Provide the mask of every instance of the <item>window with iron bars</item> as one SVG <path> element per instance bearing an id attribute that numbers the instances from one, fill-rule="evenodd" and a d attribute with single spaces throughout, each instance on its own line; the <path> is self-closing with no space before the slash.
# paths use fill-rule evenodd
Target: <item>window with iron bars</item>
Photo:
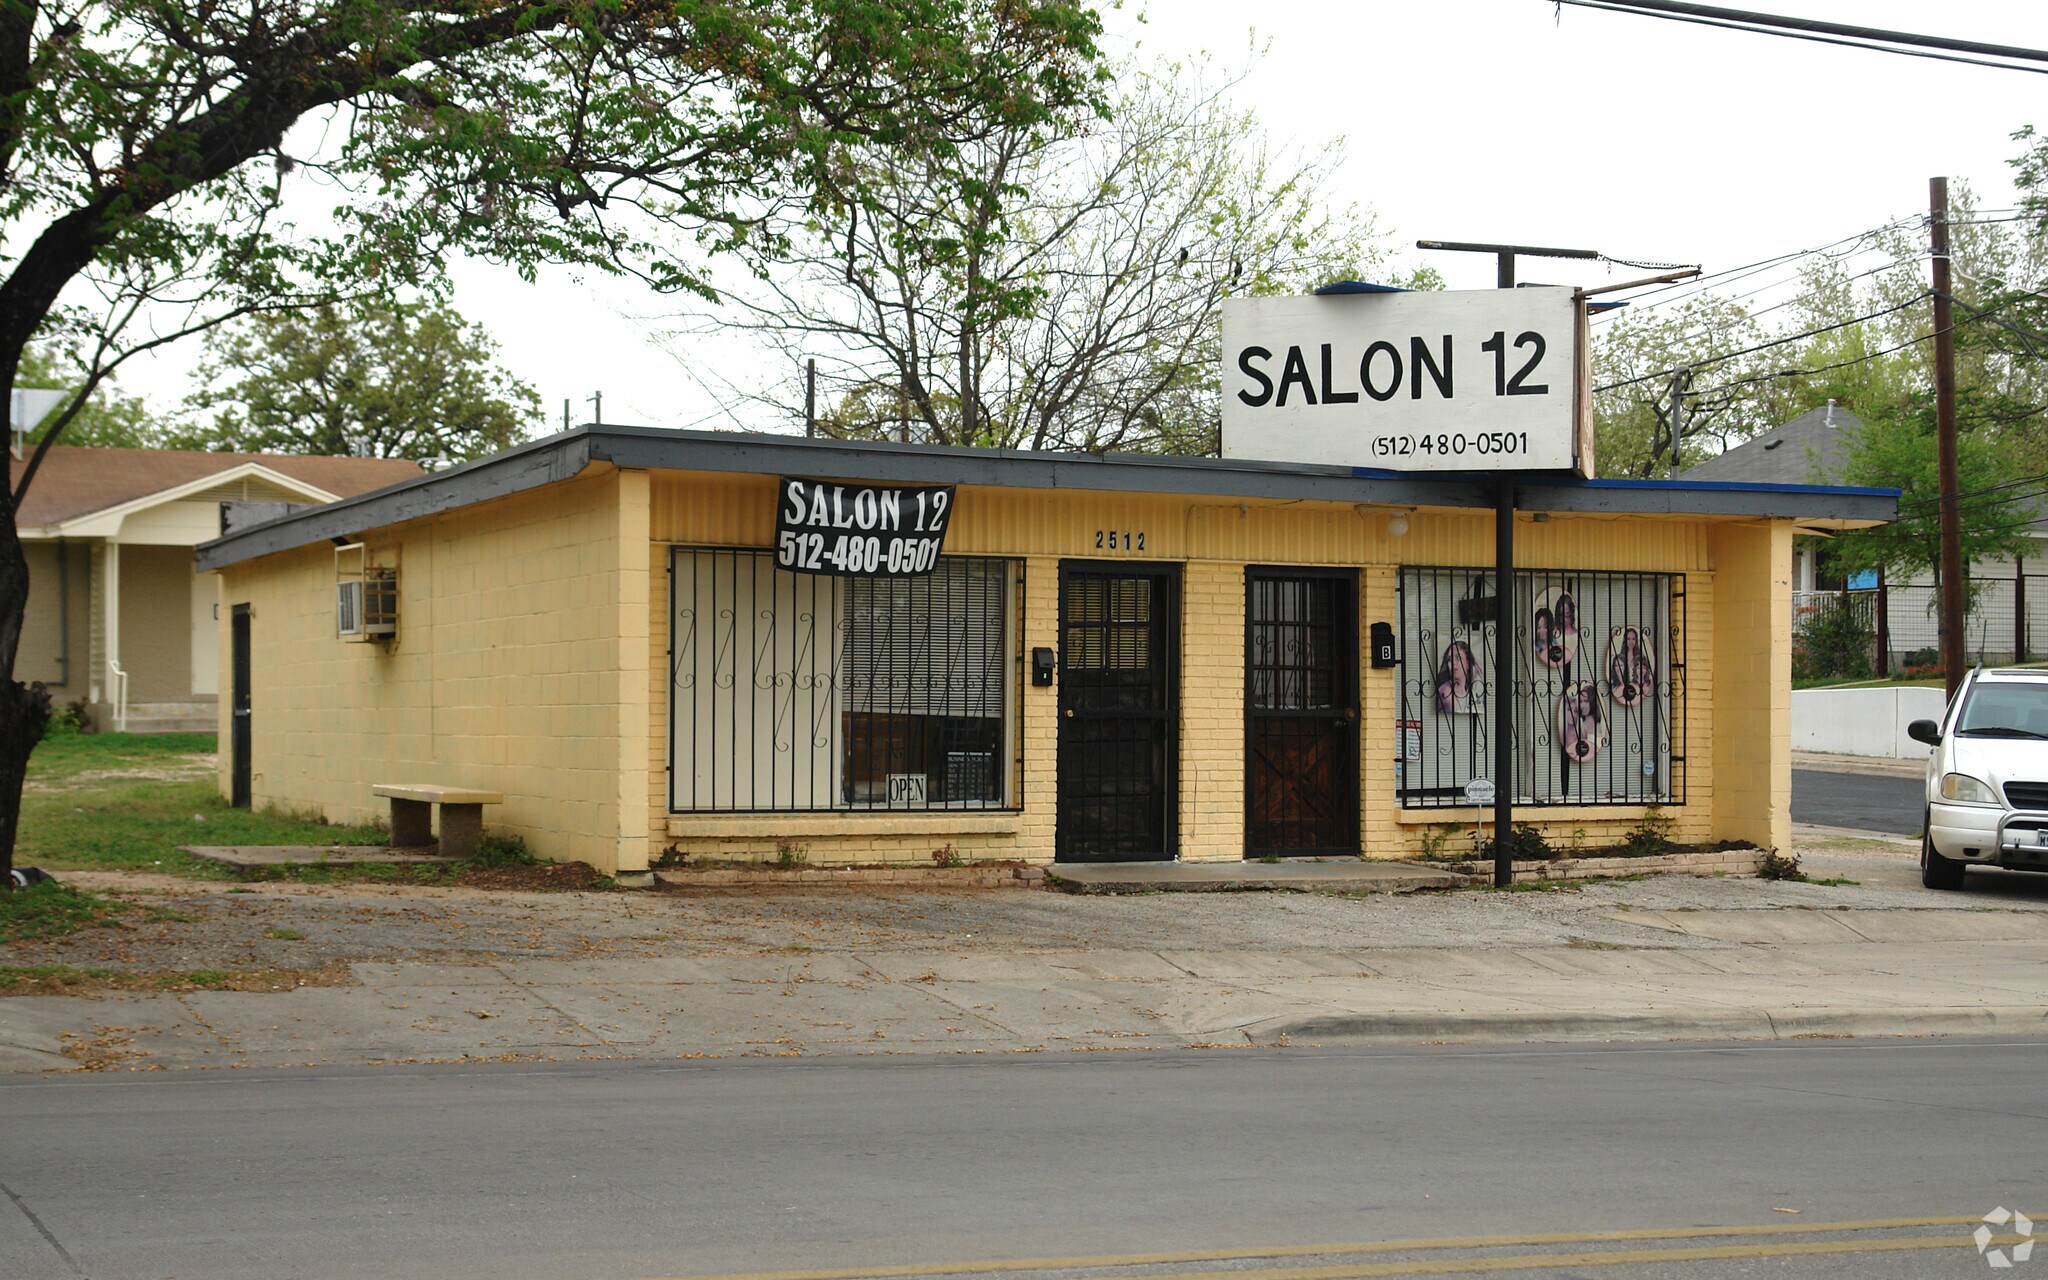
<path id="1" fill-rule="evenodd" d="M 1685 592 L 1683 575 L 1573 570 L 1534 570 L 1516 573 L 1506 600 L 1505 635 L 1513 650 L 1514 800 L 1524 806 L 1683 804 L 1685 799 Z M 1479 568 L 1403 567 L 1399 579 L 1401 711 L 1396 745 L 1398 798 L 1405 807 L 1463 807 L 1465 784 L 1494 774 L 1495 652 L 1503 634 L 1502 601 L 1493 571 Z"/>
<path id="2" fill-rule="evenodd" d="M 1016 806 L 1018 626 L 1021 567 L 1003 558 L 942 557 L 928 575 L 905 578 L 852 578 L 790 573 L 777 567 L 770 551 L 675 548 L 671 555 L 670 809 L 675 812 L 867 809 L 998 809 Z"/>

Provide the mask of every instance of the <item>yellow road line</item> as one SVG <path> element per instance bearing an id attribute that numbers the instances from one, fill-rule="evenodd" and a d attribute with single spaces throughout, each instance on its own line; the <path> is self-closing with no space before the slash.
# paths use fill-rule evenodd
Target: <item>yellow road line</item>
<path id="1" fill-rule="evenodd" d="M 1305 1268 L 1287 1268 L 1145 1275 L 1131 1280 L 1216 1280 L 1219 1275 L 1231 1280 L 1366 1280 L 1373 1277 L 1473 1274 L 1508 1271 L 1705 1260 L 1747 1259 L 1942 1249 L 1974 1249 L 1974 1241 L 1966 1235 L 1923 1238 L 1886 1238 L 1864 1241 L 1789 1242 L 1780 1244 L 1710 1246 L 1663 1249 L 1641 1249 L 1572 1253 L 1532 1253 L 1503 1257 L 1347 1264 Z"/>
<path id="2" fill-rule="evenodd" d="M 1036 1270 L 1104 1268 L 1269 1258 L 1283 1258 L 1437 1250 L 1803 1234 L 1820 1234 L 1978 1224 L 1979 1216 L 1940 1217 L 1823 1222 L 1774 1222 L 1743 1226 L 1651 1228 L 1572 1233 L 1551 1233 L 1435 1238 L 1297 1246 L 1250 1247 L 1175 1252 L 1011 1259 L 874 1267 L 753 1272 L 693 1277 L 673 1277 L 668 1280 L 902 1280 L 920 1276 L 984 1274 Z M 1945 1242 L 1973 1244 L 1966 1236 Z M 1253 1273 L 1231 1272 L 1234 1280 Z"/>

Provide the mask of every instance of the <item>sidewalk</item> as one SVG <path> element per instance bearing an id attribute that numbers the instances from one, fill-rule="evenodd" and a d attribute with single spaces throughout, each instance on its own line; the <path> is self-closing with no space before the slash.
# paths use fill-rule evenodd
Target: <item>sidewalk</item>
<path id="1" fill-rule="evenodd" d="M 1911 759 L 1859 756 L 1794 750 L 1792 754 L 1792 767 L 1796 770 L 1810 770 L 1871 776 L 1924 777 L 1928 765 L 1925 757 Z"/>
<path id="2" fill-rule="evenodd" d="M 1352 897 L 1275 893 L 1077 897 L 1039 891 L 726 894 L 487 895 L 449 891 L 271 889 L 229 898 L 213 885 L 166 899 L 184 915 L 363 956 L 345 967 L 351 985 L 312 985 L 273 993 L 217 990 L 0 999 L 0 1071 L 121 1069 L 823 1054 L 1070 1052 L 1309 1043 L 1750 1038 L 2040 1032 L 2048 1004 L 2048 877 L 1996 877 L 1963 894 L 1932 894 L 1910 884 L 1910 852 L 1876 842 L 1823 855 L 1865 884 L 1819 885 L 1669 878 L 1559 892 Z M 148 937 L 88 940 L 139 955 Z M 248 953 L 263 962 L 292 943 L 249 943 Z M 165 938 L 191 937 L 192 926 L 165 925 Z"/>

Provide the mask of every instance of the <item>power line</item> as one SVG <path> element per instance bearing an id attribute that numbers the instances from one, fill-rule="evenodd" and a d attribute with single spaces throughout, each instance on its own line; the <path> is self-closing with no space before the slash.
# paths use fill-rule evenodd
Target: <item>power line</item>
<path id="1" fill-rule="evenodd" d="M 1916 254 L 1906 258 L 1894 258 L 1879 266 L 1848 276 L 1840 281 L 1841 284 L 1852 284 L 1862 279 L 1907 267 L 1923 260 L 1930 255 Z M 1789 306 L 1793 306 L 1812 297 L 1815 289 L 1808 287 L 1781 301 L 1746 313 L 1746 318 L 1752 320 Z M 1671 345 L 1682 345 L 1711 335 L 1715 330 L 1710 326 L 1703 326 L 1675 336 L 1671 339 Z M 1746 293 L 1729 296 L 1724 301 L 1731 303 L 1738 303 L 1792 282 L 1786 280 L 1773 282 Z"/>
<path id="2" fill-rule="evenodd" d="M 1815 246 L 1778 255 L 1647 291 L 1631 301 L 1637 308 L 1662 305 L 1679 299 L 1663 298 L 1658 295 L 1682 290 L 1685 296 L 1708 291 L 1712 283 L 1732 277 L 1740 279 L 1789 262 L 1823 253 L 1842 245 L 1856 243 L 1921 220 L 1917 217 L 1904 218 Z"/>
<path id="3" fill-rule="evenodd" d="M 1615 390 L 1661 378 L 1667 378 L 1681 367 L 1695 369 L 1848 327 L 1903 310 L 1934 295 L 1930 289 L 1891 307 L 1859 317 L 1795 334 L 1786 335 L 1755 346 L 1704 358 L 1658 372 L 1595 387 L 1595 393 Z M 1732 380 L 1691 394 L 1703 396 L 1712 392 L 1784 376 L 1800 376 L 1829 371 L 1869 361 L 1935 338 L 1939 331 L 1922 335 L 1888 348 L 1813 369 L 1781 371 Z M 1988 320 L 2011 329 L 2021 336 L 2048 343 L 2048 337 L 2000 321 L 1995 313 L 2018 302 L 2019 296 L 2010 297 L 1990 308 L 1980 308 L 1956 299 L 1951 294 L 1950 299 L 1974 313 L 1964 323 Z"/>
<path id="4" fill-rule="evenodd" d="M 1974 498 L 2002 492 L 2007 490 L 2035 485 L 2048 485 L 2048 472 L 2037 475 L 2024 477 L 1975 490 L 1965 491 L 1958 494 L 1958 499 Z M 1937 506 L 1942 500 L 1938 497 L 1919 499 L 1899 504 L 1903 507 Z"/>
<path id="5" fill-rule="evenodd" d="M 1935 334 L 1928 333 L 1895 345 L 1852 358 L 1810 368 L 1790 369 L 1755 375 L 1718 384 L 1689 394 L 1703 396 L 1711 393 L 1765 381 L 1788 377 L 1810 376 L 1853 366 L 1910 348 L 1934 339 Z"/>
<path id="6" fill-rule="evenodd" d="M 1837 323 L 1773 339 L 1756 345 L 1687 362 L 1683 365 L 1596 387 L 1593 391 L 1600 393 L 1619 389 L 1655 379 L 1668 377 L 1680 368 L 1699 368 L 1745 355 L 1786 345 L 1792 342 L 1845 328 L 1900 311 L 1924 301 L 1930 293 L 1922 292 L 1914 297 L 1893 306 Z"/>
<path id="7" fill-rule="evenodd" d="M 1551 0 L 1561 10 L 1563 4 L 1760 34 L 1767 34 L 1853 48 L 1971 64 L 1991 68 L 2048 73 L 2048 66 L 2027 66 L 2027 61 L 2048 64 L 2048 51 L 1970 41 L 1682 2 L 1678 0 Z"/>

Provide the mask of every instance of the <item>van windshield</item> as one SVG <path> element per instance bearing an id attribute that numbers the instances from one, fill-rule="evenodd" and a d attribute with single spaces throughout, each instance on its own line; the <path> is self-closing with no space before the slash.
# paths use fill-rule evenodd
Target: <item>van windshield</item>
<path id="1" fill-rule="evenodd" d="M 1979 683 L 1971 691 L 1962 710 L 1955 732 L 1961 735 L 2048 739 L 2048 681 L 2019 683 Z"/>

